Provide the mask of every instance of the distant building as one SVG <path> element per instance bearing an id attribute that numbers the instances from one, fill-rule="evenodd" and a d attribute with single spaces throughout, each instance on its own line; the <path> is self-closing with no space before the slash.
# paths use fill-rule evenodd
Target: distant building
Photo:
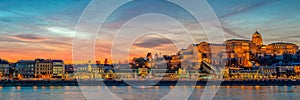
<path id="1" fill-rule="evenodd" d="M 296 44 L 283 42 L 277 42 L 266 45 L 263 44 L 263 40 L 261 35 L 260 33 L 256 31 L 256 32 L 252 34 L 252 40 L 234 39 L 228 40 L 225 42 L 226 46 L 226 51 L 228 55 L 229 61 L 228 63 L 232 65 L 240 67 L 240 66 L 247 67 L 251 67 L 254 65 L 249 61 L 251 61 L 258 57 L 258 56 L 271 55 L 277 55 L 275 56 L 279 59 L 283 59 L 281 55 L 286 54 L 296 54 L 296 51 L 297 53 L 299 47 Z"/>
<path id="2" fill-rule="evenodd" d="M 58 60 L 42 59 L 37 59 L 33 60 L 19 60 L 15 65 L 14 71 L 15 75 L 16 76 L 26 78 L 49 78 L 53 76 L 64 76 L 65 72 L 65 68 L 64 63 L 62 60 Z"/>
<path id="3" fill-rule="evenodd" d="M 181 66 L 182 68 L 186 67 L 187 68 L 199 69 L 200 65 L 200 62 L 204 59 L 197 59 L 199 58 L 203 58 L 200 54 L 199 50 L 198 49 L 198 45 L 200 44 L 193 44 L 189 45 L 187 49 L 182 49 L 179 51 L 179 55 L 175 56 L 177 55 L 170 56 L 172 57 L 171 64 L 176 65 Z M 176 71 L 178 70 L 177 68 Z M 181 62 L 183 63 L 180 63 Z"/>
<path id="4" fill-rule="evenodd" d="M 65 65 L 65 70 L 64 68 L 65 74 L 65 78 L 71 78 L 74 74 L 74 66 L 72 64 L 69 64 Z"/>
<path id="5" fill-rule="evenodd" d="M 10 68 L 8 61 L 0 59 L 0 78 L 5 76 L 9 76 L 9 66 Z"/>
<path id="6" fill-rule="evenodd" d="M 53 71 L 53 77 L 63 77 L 65 73 L 65 66 L 64 61 L 60 60 L 52 60 L 53 69 L 52 73 Z"/>
<path id="7" fill-rule="evenodd" d="M 72 64 L 67 64 L 69 65 L 65 65 L 65 73 L 74 73 L 74 68 Z"/>
<path id="8" fill-rule="evenodd" d="M 36 66 L 35 66 L 36 64 L 34 60 L 19 60 L 16 64 L 15 72 L 16 76 L 18 76 L 26 78 L 31 78 L 35 77 L 36 70 Z"/>
<path id="9" fill-rule="evenodd" d="M 263 40 L 261 35 L 257 30 L 256 32 L 252 34 L 252 41 L 250 41 L 254 44 L 256 45 L 254 46 L 262 46 L 263 44 Z"/>
<path id="10" fill-rule="evenodd" d="M 263 40 L 261 35 L 257 30 L 254 34 L 253 32 L 251 43 L 250 46 L 250 50 L 251 54 L 256 54 L 254 55 L 258 54 L 262 54 L 266 53 L 266 45 L 263 44 Z"/>
<path id="11" fill-rule="evenodd" d="M 285 54 L 296 54 L 297 51 L 299 47 L 295 44 L 291 43 L 283 42 L 276 42 L 274 43 L 268 44 L 267 47 L 267 53 L 270 54 L 282 55 Z"/>
<path id="12" fill-rule="evenodd" d="M 189 66 L 187 67 L 193 67 L 193 69 L 199 69 L 201 65 L 202 61 L 204 61 L 214 65 L 215 66 L 223 66 L 225 65 L 227 61 L 225 45 L 223 44 L 215 44 L 204 42 L 200 42 L 202 43 L 189 45 L 187 49 L 181 49 L 179 52 L 180 59 L 177 59 L 176 56 L 171 58 L 173 59 L 171 61 L 172 63 L 176 62 L 180 62 L 182 60 L 183 64 L 182 62 L 183 67 Z"/>
<path id="13" fill-rule="evenodd" d="M 261 34 L 257 31 L 252 34 L 252 38 L 251 40 L 239 39 L 231 39 L 224 42 L 224 44 L 215 44 L 204 42 L 202 42 L 198 44 L 192 44 L 187 47 L 187 49 L 181 49 L 178 54 L 179 58 L 180 59 L 176 59 L 175 55 L 172 56 L 172 60 L 169 62 L 172 64 L 176 64 L 181 62 L 182 60 L 182 65 L 184 66 L 188 66 L 199 67 L 199 64 L 203 61 L 204 61 L 216 66 L 220 66 L 237 67 L 251 68 L 254 64 L 259 65 L 258 63 L 252 62 L 250 62 L 258 59 L 260 55 L 261 56 L 272 55 L 276 55 L 276 57 L 282 57 L 279 55 L 288 54 L 296 54 L 298 50 L 298 46 L 296 44 L 283 42 L 279 42 L 273 43 L 266 45 L 263 44 L 263 39 Z M 191 65 L 186 65 L 186 64 L 190 64 Z"/>
<path id="14" fill-rule="evenodd" d="M 44 60 L 46 59 L 35 59 L 35 67 L 36 65 L 35 72 L 35 77 L 47 78 L 51 77 L 52 73 L 53 75 L 52 70 L 53 72 L 52 60 L 48 59 Z"/>
<path id="15" fill-rule="evenodd" d="M 198 46 L 197 44 L 198 52 L 199 52 L 198 57 L 201 57 L 199 58 L 198 58 L 200 62 L 203 61 L 207 62 L 215 66 L 225 66 L 227 58 L 226 53 L 226 45 L 222 44 L 216 44 L 204 42 L 201 42 Z"/>
<path id="16" fill-rule="evenodd" d="M 237 39 L 232 39 L 230 40 L 225 41 L 226 48 L 226 52 L 228 56 L 229 60 L 230 59 L 228 63 L 232 65 L 228 65 L 230 66 L 243 66 L 248 67 L 252 66 L 250 62 L 250 47 L 251 41 L 247 40 Z"/>

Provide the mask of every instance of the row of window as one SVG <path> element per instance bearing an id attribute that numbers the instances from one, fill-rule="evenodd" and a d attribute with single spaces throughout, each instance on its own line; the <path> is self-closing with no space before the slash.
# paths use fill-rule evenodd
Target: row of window
<path id="1" fill-rule="evenodd" d="M 21 71 L 28 70 L 32 70 L 33 71 L 35 69 L 31 68 L 17 68 L 19 69 L 15 69 Z"/>
<path id="2" fill-rule="evenodd" d="M 52 68 L 36 68 L 36 70 L 52 70 Z"/>
<path id="3" fill-rule="evenodd" d="M 18 68 L 15 70 L 34 70 L 34 68 L 30 67 L 28 68 Z M 52 70 L 52 68 L 36 68 L 36 70 Z"/>
<path id="4" fill-rule="evenodd" d="M 30 65 L 17 65 L 17 67 L 22 67 L 20 68 L 28 67 L 33 68 L 35 66 L 32 64 Z"/>
<path id="5" fill-rule="evenodd" d="M 37 67 L 52 67 L 52 65 L 37 65 Z"/>

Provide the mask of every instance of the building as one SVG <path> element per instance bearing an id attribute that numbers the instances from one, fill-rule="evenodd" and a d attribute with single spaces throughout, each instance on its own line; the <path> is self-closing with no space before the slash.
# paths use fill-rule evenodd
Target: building
<path id="1" fill-rule="evenodd" d="M 198 45 L 200 44 L 193 44 L 189 45 L 187 49 L 182 49 L 179 51 L 179 55 L 175 56 L 176 55 L 172 56 L 171 64 L 172 63 L 174 65 L 178 64 L 183 65 L 180 67 L 185 67 L 189 69 L 190 68 L 195 69 L 199 69 L 201 61 L 204 60 L 201 58 L 203 58 L 201 54 L 198 49 Z M 177 68 L 176 70 L 178 70 Z M 202 59 L 199 59 L 200 58 Z"/>
<path id="2" fill-rule="evenodd" d="M 0 78 L 7 76 L 9 76 L 9 69 L 10 65 L 9 65 L 8 61 L 0 59 Z"/>
<path id="3" fill-rule="evenodd" d="M 268 44 L 267 47 L 267 54 L 273 55 L 273 54 L 277 55 L 290 54 L 296 54 L 296 51 L 297 53 L 299 47 L 295 44 L 291 43 L 283 42 L 276 42 L 274 43 Z"/>
<path id="4" fill-rule="evenodd" d="M 27 78 L 34 78 L 35 76 L 36 70 L 36 66 L 35 66 L 36 64 L 34 60 L 19 60 L 16 64 L 15 73 L 16 75 L 15 76 Z"/>
<path id="5" fill-rule="evenodd" d="M 225 66 L 227 61 L 226 51 L 225 46 L 224 44 L 216 44 L 204 42 L 200 42 L 202 43 L 189 45 L 190 46 L 186 49 L 181 49 L 179 52 L 179 58 L 181 59 L 176 59 L 176 57 L 172 57 L 173 64 L 175 62 L 181 61 L 182 59 L 182 63 L 183 67 L 188 66 L 193 68 L 194 69 L 199 69 L 203 61 L 211 64 L 215 66 Z"/>
<path id="6" fill-rule="evenodd" d="M 203 61 L 207 62 L 215 66 L 225 66 L 227 58 L 226 53 L 225 45 L 223 44 L 216 44 L 204 42 L 200 42 L 202 43 L 199 43 L 199 45 L 197 45 L 199 56 L 201 58 L 198 58 L 200 62 Z"/>
<path id="7" fill-rule="evenodd" d="M 251 40 L 252 44 L 254 44 L 256 46 L 262 46 L 263 44 L 263 40 L 261 35 L 257 30 L 256 32 L 252 34 L 252 42 Z"/>
<path id="8" fill-rule="evenodd" d="M 266 45 L 263 44 L 263 40 L 261 35 L 257 30 L 256 32 L 252 34 L 252 38 L 250 46 L 250 50 L 251 54 L 257 55 L 266 53 Z"/>
<path id="9" fill-rule="evenodd" d="M 283 42 L 277 42 L 266 45 L 263 44 L 263 40 L 261 35 L 257 30 L 256 32 L 252 34 L 252 40 L 234 39 L 229 40 L 225 41 L 226 47 L 226 51 L 229 59 L 228 63 L 229 65 L 227 66 L 236 67 L 247 67 L 249 68 L 253 66 L 253 64 L 254 63 L 250 62 L 256 59 L 260 56 L 269 55 L 276 55 L 291 54 L 295 55 L 298 50 L 298 46 L 296 44 Z"/>
<path id="10" fill-rule="evenodd" d="M 74 68 L 72 64 L 69 64 L 65 65 L 65 73 L 74 73 Z"/>
<path id="11" fill-rule="evenodd" d="M 48 59 L 44 60 L 46 59 L 35 59 L 35 67 L 36 65 L 35 70 L 35 74 L 34 72 L 35 77 L 42 78 L 48 78 L 52 77 L 53 71 L 53 65 L 52 60 Z"/>
<path id="12" fill-rule="evenodd" d="M 13 75 L 18 77 L 25 78 L 51 78 L 52 76 L 59 77 L 63 77 L 65 73 L 65 66 L 63 61 L 62 60 L 58 60 L 42 59 L 37 59 L 33 60 L 19 60 L 16 64 L 14 69 L 15 75 Z"/>
<path id="13" fill-rule="evenodd" d="M 53 76 L 51 77 L 64 77 L 65 71 L 65 66 L 64 61 L 60 60 L 52 60 L 53 69 L 52 73 L 53 71 Z"/>
<path id="14" fill-rule="evenodd" d="M 74 76 L 74 68 L 72 64 L 68 64 L 66 65 L 65 66 L 65 78 L 70 78 Z"/>
<path id="15" fill-rule="evenodd" d="M 263 44 L 263 39 L 261 34 L 257 31 L 256 31 L 252 34 L 252 38 L 251 40 L 241 39 L 231 39 L 224 42 L 224 44 L 216 44 L 204 42 L 202 42 L 198 44 L 193 44 L 189 45 L 187 49 L 182 49 L 179 51 L 179 55 L 178 55 L 180 59 L 172 59 L 177 57 L 172 57 L 171 63 L 175 63 L 174 62 L 178 63 L 182 62 L 182 65 L 187 66 L 199 66 L 199 64 L 203 61 L 207 62 L 215 66 L 225 66 L 233 68 L 235 67 L 238 68 L 242 67 L 248 69 L 249 69 L 254 65 L 259 66 L 259 59 L 261 58 L 265 58 L 262 56 L 271 56 L 276 55 L 277 59 L 283 59 L 283 54 L 290 54 L 295 55 L 297 52 L 299 47 L 296 44 L 283 42 L 277 42 L 266 45 Z M 282 58 L 277 58 L 280 57 Z M 185 65 L 188 64 L 190 65 Z"/>
<path id="16" fill-rule="evenodd" d="M 241 66 L 248 67 L 252 66 L 250 62 L 250 47 L 251 41 L 247 40 L 237 39 L 233 39 L 225 41 L 227 57 L 229 59 L 228 63 L 229 65 L 227 66 L 235 67 L 239 67 Z"/>
<path id="17" fill-rule="evenodd" d="M 107 64 L 108 65 L 110 65 L 111 68 L 113 68 L 112 66 L 113 66 L 112 64 L 108 64 L 109 63 L 112 63 L 107 60 L 107 59 L 103 62 L 106 63 L 101 65 L 99 61 L 96 61 L 97 64 L 92 64 L 91 61 L 87 61 L 89 62 L 85 64 L 76 64 L 73 66 L 73 70 L 74 72 L 72 77 L 75 78 L 80 79 L 84 79 L 99 78 L 103 78 L 103 75 L 105 72 L 105 64 Z M 69 68 L 72 65 L 68 65 Z M 115 69 L 113 69 L 111 69 L 113 70 Z"/>

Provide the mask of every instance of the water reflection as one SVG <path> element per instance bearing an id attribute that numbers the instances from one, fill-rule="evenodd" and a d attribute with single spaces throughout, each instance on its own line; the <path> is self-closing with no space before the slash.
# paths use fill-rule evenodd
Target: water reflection
<path id="1" fill-rule="evenodd" d="M 37 86 L 33 86 L 34 91 L 38 90 L 37 89 Z"/>
<path id="2" fill-rule="evenodd" d="M 19 92 L 21 88 L 20 86 L 19 86 L 16 87 Z"/>
<path id="3" fill-rule="evenodd" d="M 214 98 L 216 100 L 232 99 L 241 100 L 256 100 L 254 99 L 262 100 L 260 99 L 271 100 L 275 99 L 279 100 L 283 99 L 284 100 L 297 100 L 300 96 L 298 95 L 300 92 L 300 86 L 221 86 L 218 91 Z M 41 86 L 23 87 L 19 86 L 13 87 L 4 87 L 0 86 L 0 94 L 1 100 L 17 100 L 22 99 L 27 100 L 37 100 L 37 99 L 41 100 L 48 99 L 71 100 L 86 99 L 86 98 L 81 91 L 79 87 L 73 86 L 48 86 L 50 87 L 45 86 L 39 87 Z M 117 86 L 113 86 L 111 87 L 107 87 L 112 93 L 120 98 L 125 99 L 158 99 L 164 96 L 170 92 L 175 86 L 154 86 L 146 88 L 141 89 L 133 86 L 125 86 L 121 87 Z M 204 86 L 182 86 L 178 88 L 182 88 L 184 90 L 188 89 L 195 88 L 189 99 L 193 100 L 196 99 L 200 99 L 203 92 Z M 86 87 L 82 87 L 82 89 L 85 89 L 91 93 L 95 93 L 95 95 L 100 95 L 96 93 L 100 91 L 105 87 L 97 86 L 91 87 L 87 86 Z M 104 98 L 109 98 L 108 96 Z M 177 98 L 172 98 L 175 99 Z"/>

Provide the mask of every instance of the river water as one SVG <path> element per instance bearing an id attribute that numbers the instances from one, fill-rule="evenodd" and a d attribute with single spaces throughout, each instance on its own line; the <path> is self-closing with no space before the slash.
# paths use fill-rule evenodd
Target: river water
<path id="1" fill-rule="evenodd" d="M 166 99 L 174 99 L 172 100 L 181 99 L 187 99 L 183 97 L 185 96 L 181 96 L 184 92 L 186 90 L 194 89 L 192 93 L 188 99 L 193 100 L 200 99 L 202 92 L 203 94 L 204 87 L 200 86 L 193 87 L 191 86 L 183 86 L 179 87 L 180 91 L 182 90 L 182 94 L 177 92 L 177 94 L 172 92 L 174 90 L 174 86 L 164 86 L 142 87 L 124 86 L 120 87 L 114 86 L 110 87 L 98 86 L 84 86 L 80 87 L 74 86 L 50 86 L 46 87 L 46 86 L 39 87 L 35 86 L 29 87 L 23 87 L 17 86 L 15 87 L 0 87 L 0 99 L 3 100 L 75 100 L 98 99 L 98 100 L 115 99 L 111 96 L 115 96 L 122 99 L 127 99 L 132 100 L 130 99 L 141 100 L 149 100 L 154 99 L 152 100 L 160 99 L 164 97 L 169 94 L 173 94 L 177 96 L 170 98 L 163 98 Z M 214 100 L 299 100 L 300 96 L 300 86 L 222 86 L 218 88 L 218 92 L 214 95 Z M 108 90 L 111 92 L 104 91 L 103 92 L 103 88 Z M 214 87 L 215 89 L 218 87 Z"/>

